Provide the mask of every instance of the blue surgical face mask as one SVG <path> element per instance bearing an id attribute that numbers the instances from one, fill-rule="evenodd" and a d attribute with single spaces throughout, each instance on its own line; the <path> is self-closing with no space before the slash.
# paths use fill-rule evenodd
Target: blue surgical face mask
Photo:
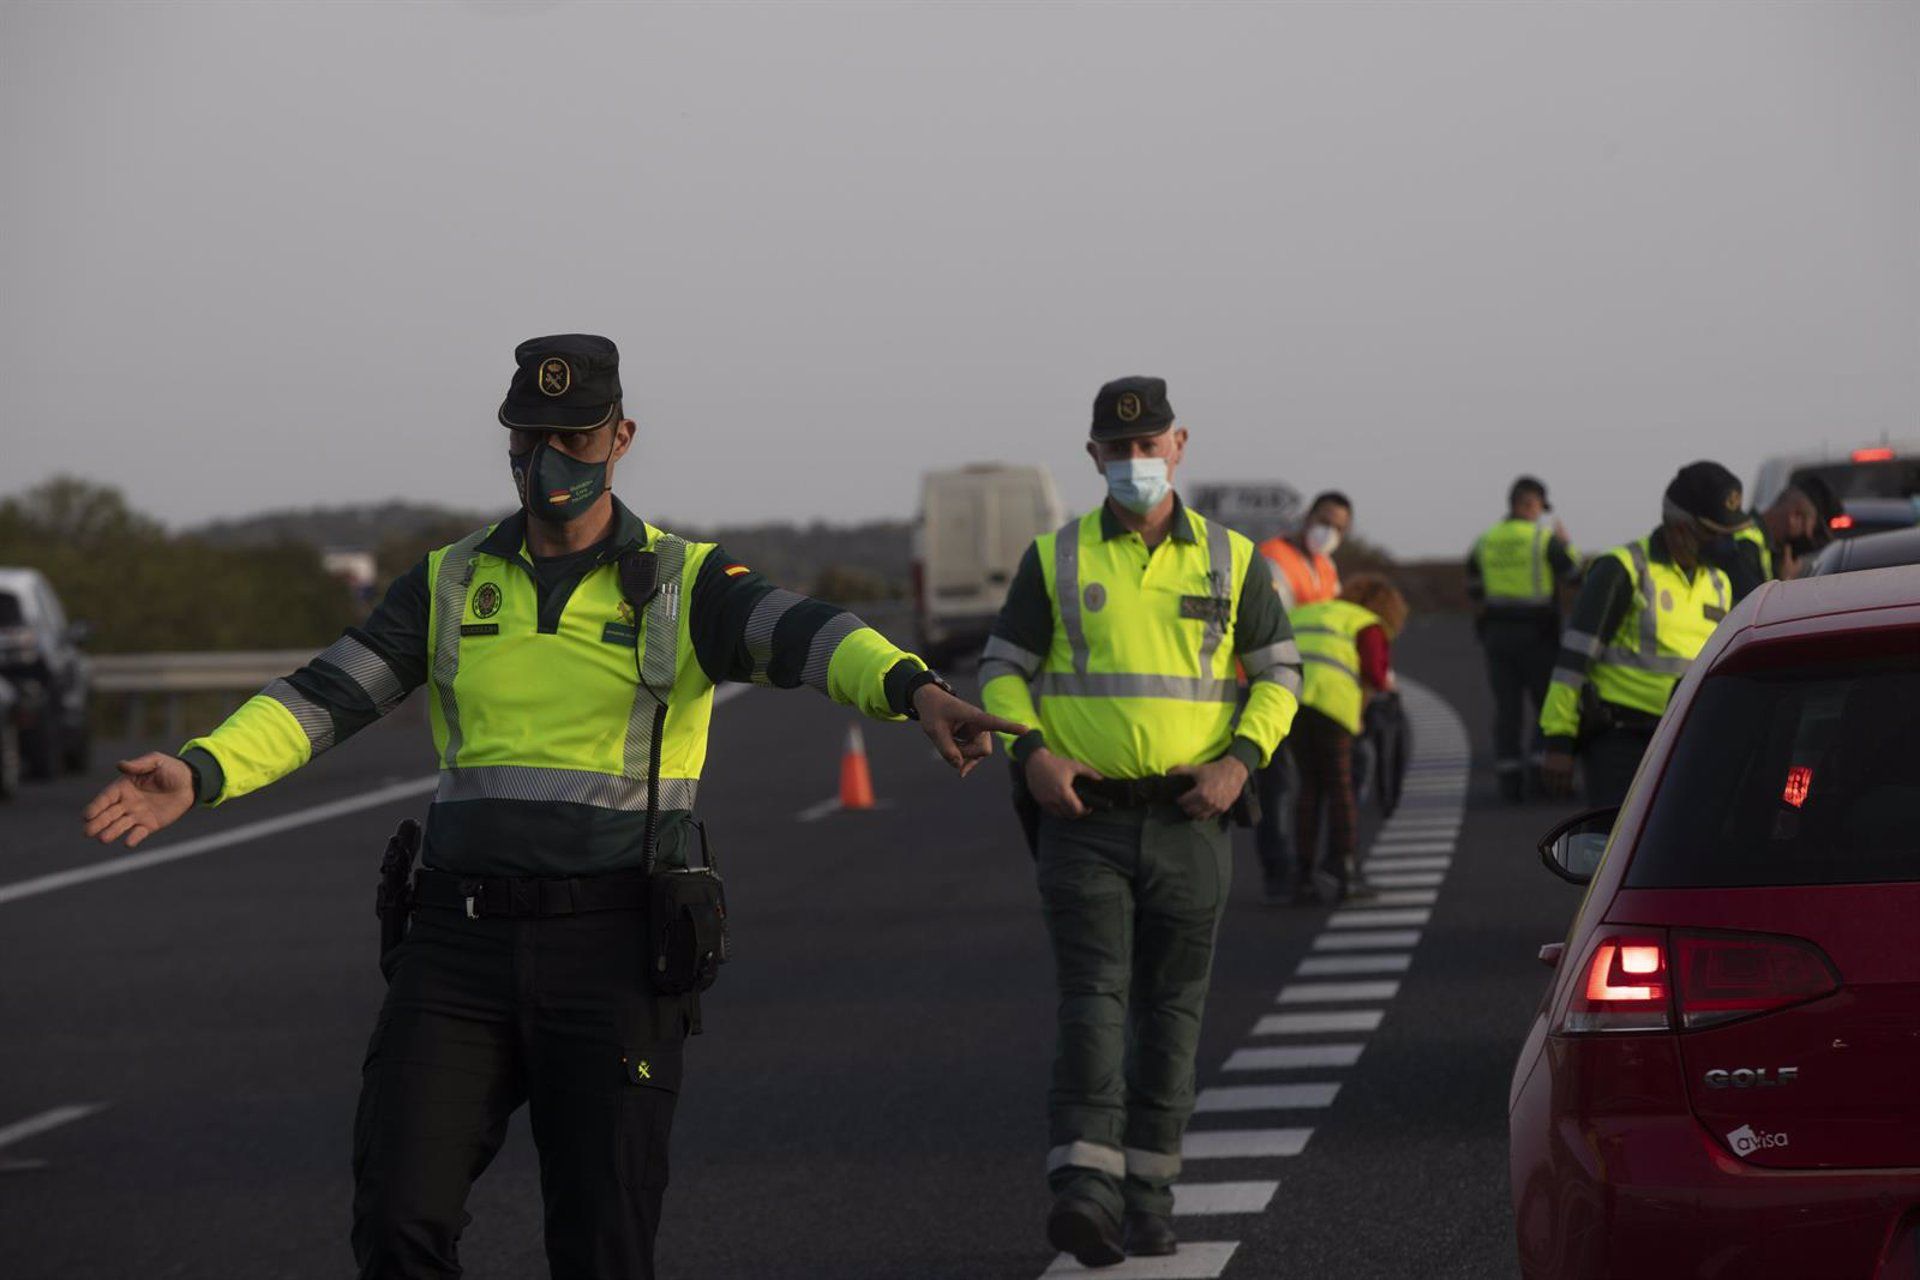
<path id="1" fill-rule="evenodd" d="M 529 453 L 509 453 L 509 460 L 517 491 L 530 516 L 551 523 L 567 523 L 584 514 L 607 488 L 607 474 L 612 452 L 610 446 L 608 458 L 597 462 L 577 460 L 544 439 Z"/>
<path id="2" fill-rule="evenodd" d="M 1166 459 L 1154 457 L 1110 461 L 1103 464 L 1110 495 L 1120 506 L 1139 515 L 1145 515 L 1159 505 L 1172 490 Z"/>

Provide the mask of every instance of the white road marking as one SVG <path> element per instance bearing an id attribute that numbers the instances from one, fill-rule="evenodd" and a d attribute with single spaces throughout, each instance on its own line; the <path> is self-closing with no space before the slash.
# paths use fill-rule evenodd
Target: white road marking
<path id="1" fill-rule="evenodd" d="M 1362 865 L 1364 871 L 1443 871 L 1451 865 L 1451 858 L 1446 856 L 1409 856 L 1392 858 L 1367 858 Z"/>
<path id="2" fill-rule="evenodd" d="M 1238 1242 L 1191 1242 L 1182 1240 L 1176 1253 L 1161 1257 L 1131 1258 L 1117 1265 L 1090 1269 L 1082 1267 L 1070 1257 L 1062 1255 L 1043 1273 L 1043 1277 L 1100 1277 L 1104 1280 L 1211 1280 L 1222 1275 L 1238 1246 Z"/>
<path id="3" fill-rule="evenodd" d="M 107 1103 L 89 1103 L 60 1106 L 0 1129 L 0 1150 L 14 1144 L 101 1111 Z"/>
<path id="4" fill-rule="evenodd" d="M 1242 1111 L 1319 1109 L 1331 1106 L 1340 1089 L 1339 1083 L 1317 1082 L 1294 1084 L 1210 1087 L 1199 1091 L 1195 1104 L 1196 1113 L 1238 1112 Z"/>
<path id="5" fill-rule="evenodd" d="M 1210 1130 L 1190 1131 L 1184 1135 L 1182 1143 L 1182 1159 L 1272 1157 L 1292 1157 L 1301 1154 L 1314 1131 L 1310 1128 L 1281 1128 L 1257 1130 Z"/>
<path id="6" fill-rule="evenodd" d="M 1279 1186 L 1278 1181 L 1247 1181 L 1210 1183 L 1177 1183 L 1173 1188 L 1174 1216 L 1188 1216 L 1262 1213 L 1267 1208 Z"/>
<path id="7" fill-rule="evenodd" d="M 432 792 L 439 785 L 437 775 L 401 782 L 351 797 L 314 806 L 217 833 L 0 886 L 0 905 L 50 892 L 161 865 Z M 718 707 L 755 686 L 729 683 L 716 688 L 711 705 Z"/>
<path id="8" fill-rule="evenodd" d="M 1367 875 L 1367 881 L 1378 888 L 1391 889 L 1429 887 L 1436 887 L 1442 884 L 1445 878 L 1443 872 L 1418 872 L 1402 873 L 1390 872 L 1372 872 Z"/>
<path id="9" fill-rule="evenodd" d="M 1440 854 L 1452 854 L 1455 850 L 1455 840 L 1410 840 L 1394 842 L 1376 842 L 1369 851 L 1369 858 L 1375 859 L 1409 855 Z"/>
<path id="10" fill-rule="evenodd" d="M 1391 1000 L 1397 993 L 1400 984 L 1396 981 L 1378 981 L 1374 982 L 1289 984 L 1282 989 L 1277 999 L 1280 1004 L 1365 1002 Z"/>
<path id="11" fill-rule="evenodd" d="M 1237 1049 L 1222 1067 L 1227 1071 L 1264 1071 L 1312 1068 L 1317 1069 L 1349 1067 L 1357 1062 L 1364 1048 L 1363 1043 L 1342 1043 Z"/>
<path id="12" fill-rule="evenodd" d="M 840 798 L 837 794 L 804 809 L 797 814 L 795 820 L 803 823 L 812 822 L 842 811 Z M 883 800 L 877 800 L 870 809 L 861 812 L 884 810 L 891 807 L 890 802 Z"/>
<path id="13" fill-rule="evenodd" d="M 1412 958 L 1406 954 L 1375 955 L 1311 956 L 1303 960 L 1296 970 L 1296 976 L 1302 977 L 1352 975 L 1408 972 Z"/>
<path id="14" fill-rule="evenodd" d="M 1371 901 L 1372 905 L 1383 907 L 1414 906 L 1431 906 L 1437 902 L 1437 892 L 1430 889 L 1388 889 L 1378 893 Z"/>
<path id="15" fill-rule="evenodd" d="M 1421 936 L 1418 930 L 1381 930 L 1368 932 L 1354 932 L 1343 934 L 1322 934 L 1313 942 L 1313 951 L 1350 951 L 1378 949 L 1410 948 L 1416 946 Z"/>
<path id="16" fill-rule="evenodd" d="M 1337 929 L 1406 926 L 1415 926 L 1427 924 L 1432 912 L 1424 909 L 1395 909 L 1367 910 L 1349 909 L 1335 912 L 1327 921 L 1327 927 Z"/>
<path id="17" fill-rule="evenodd" d="M 1314 1035 L 1336 1033 L 1368 1033 L 1377 1029 L 1384 1017 L 1384 1010 L 1349 1010 L 1341 1011 L 1290 1012 L 1262 1016 L 1251 1033 L 1258 1036 Z"/>

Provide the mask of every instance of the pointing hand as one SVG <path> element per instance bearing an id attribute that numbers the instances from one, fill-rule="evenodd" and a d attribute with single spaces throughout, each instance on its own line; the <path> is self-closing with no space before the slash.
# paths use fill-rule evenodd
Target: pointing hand
<path id="1" fill-rule="evenodd" d="M 991 715 L 929 682 L 915 691 L 913 702 L 921 727 L 933 744 L 938 754 L 964 778 L 979 762 L 992 754 L 992 734 L 998 732 L 1018 736 L 1027 732 L 1026 726 Z"/>

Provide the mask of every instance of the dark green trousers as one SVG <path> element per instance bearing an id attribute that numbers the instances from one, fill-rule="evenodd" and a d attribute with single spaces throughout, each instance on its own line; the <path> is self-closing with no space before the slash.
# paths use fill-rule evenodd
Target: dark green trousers
<path id="1" fill-rule="evenodd" d="M 1125 1209 L 1170 1213 L 1172 1185 L 1180 1170 L 1181 1140 L 1194 1105 L 1196 1053 L 1215 940 L 1230 884 L 1230 839 L 1223 822 L 1193 822 L 1171 805 L 1152 809 L 1103 812 L 1076 821 L 1043 816 L 1038 834 L 1037 876 L 1055 959 L 1059 995 L 1057 1044 L 1049 1102 L 1049 1182 L 1055 1192 L 1085 1195 L 1117 1213 Z"/>

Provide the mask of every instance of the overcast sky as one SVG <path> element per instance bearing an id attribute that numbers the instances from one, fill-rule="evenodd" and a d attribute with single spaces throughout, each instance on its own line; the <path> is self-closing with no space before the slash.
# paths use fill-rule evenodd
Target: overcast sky
<path id="1" fill-rule="evenodd" d="M 1496 514 L 1516 470 L 1541 473 L 1578 540 L 1591 546 L 1643 532 L 1676 465 L 1711 455 L 1748 477 L 1769 452 L 1920 435 L 1920 4 L 630 5 L 574 3 L 24 4 L 0 2 L 0 493 L 67 471 L 123 486 L 135 504 L 175 524 L 272 507 L 398 497 L 493 509 L 512 501 L 497 408 L 521 337 L 598 330 L 618 341 L 640 442 L 617 487 L 649 519 L 690 523 L 909 515 L 922 469 L 995 458 L 1051 465 L 1071 506 L 1096 501 L 1100 484 L 1079 452 L 1097 384 L 1120 373 L 1160 373 L 1192 438 L 1184 479 L 1270 478 L 1352 492 L 1362 531 L 1404 554 L 1456 554 Z"/>

